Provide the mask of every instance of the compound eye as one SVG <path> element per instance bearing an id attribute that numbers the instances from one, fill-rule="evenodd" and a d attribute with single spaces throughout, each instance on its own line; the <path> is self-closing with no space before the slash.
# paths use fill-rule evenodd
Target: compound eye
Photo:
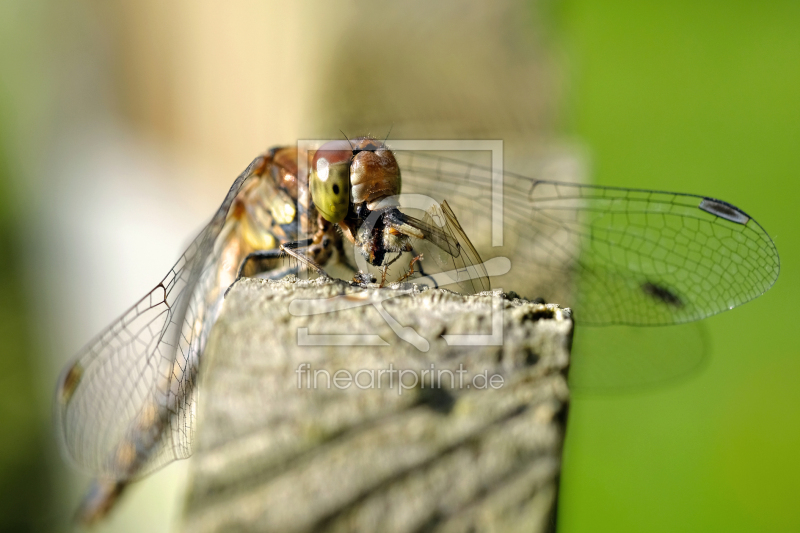
<path id="1" fill-rule="evenodd" d="M 315 154 L 312 160 L 311 174 L 309 178 L 312 199 L 317 209 L 326 220 L 335 223 L 344 219 L 349 209 L 350 197 L 350 165 L 353 155 L 350 145 L 345 141 L 332 141 L 323 145 Z"/>

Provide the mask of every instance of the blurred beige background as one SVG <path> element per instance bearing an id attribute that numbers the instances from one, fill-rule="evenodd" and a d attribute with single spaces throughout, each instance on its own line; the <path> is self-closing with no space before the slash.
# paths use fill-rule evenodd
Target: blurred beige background
<path id="1" fill-rule="evenodd" d="M 238 166 L 263 147 L 308 138 L 338 136 L 340 129 L 351 136 L 371 133 L 379 137 L 390 130 L 396 138 L 422 137 L 492 138 L 510 134 L 542 137 L 552 124 L 555 113 L 556 80 L 533 4 L 522 2 L 467 2 L 433 3 L 420 1 L 389 3 L 359 1 L 296 3 L 237 2 L 231 8 L 219 9 L 217 3 L 181 1 L 168 4 L 148 0 L 103 13 L 114 21 L 111 28 L 115 59 L 112 71 L 121 111 L 133 127 L 181 149 L 219 159 L 218 164 Z"/>

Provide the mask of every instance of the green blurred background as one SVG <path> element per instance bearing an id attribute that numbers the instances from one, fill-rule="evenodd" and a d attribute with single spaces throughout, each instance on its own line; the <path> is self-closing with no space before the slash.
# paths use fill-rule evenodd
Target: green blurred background
<path id="1" fill-rule="evenodd" d="M 574 0 L 555 4 L 558 23 L 568 50 L 572 80 L 565 132 L 581 137 L 592 150 L 594 180 L 602 184 L 687 191 L 725 199 L 753 214 L 772 236 L 781 256 L 781 274 L 772 291 L 743 307 L 705 320 L 712 349 L 705 370 L 682 383 L 647 393 L 609 397 L 575 396 L 570 414 L 559 515 L 559 531 L 800 531 L 800 457 L 800 354 L 794 330 L 800 292 L 798 218 L 800 148 L 800 2 L 722 2 L 700 1 L 655 2 Z"/>
<path id="2" fill-rule="evenodd" d="M 710 349 L 703 369 L 676 383 L 644 390 L 606 394 L 575 393 L 569 419 L 558 517 L 559 531 L 800 531 L 800 352 L 793 338 L 794 303 L 800 300 L 797 223 L 800 158 L 800 3 L 704 1 L 650 2 L 567 0 L 502 7 L 474 2 L 468 7 L 413 2 L 401 7 L 355 1 L 293 9 L 242 1 L 223 14 L 210 2 L 122 2 L 113 6 L 89 0 L 63 4 L 43 0 L 3 3 L 0 12 L 0 404 L 0 531 L 64 530 L 82 482 L 71 480 L 56 453 L 50 426 L 49 400 L 58 367 L 89 337 L 161 277 L 173 257 L 134 240 L 141 233 L 158 235 L 165 250 L 177 250 L 210 211 L 235 172 L 266 146 L 306 137 L 327 137 L 371 124 L 373 134 L 395 123 L 394 138 L 416 135 L 506 138 L 513 153 L 514 139 L 572 139 L 588 152 L 591 179 L 601 184 L 691 192 L 726 199 L 756 217 L 775 240 L 782 260 L 782 274 L 772 291 L 743 307 L 703 321 Z M 159 495 L 146 497 L 136 488 L 107 530 L 169 528 Z M 156 230 L 117 220 L 94 203 L 125 197 L 107 209 L 123 211 L 135 203 Z M 89 254 L 94 247 L 129 259 L 143 275 Z M 162 212 L 180 209 L 190 220 L 170 237 L 157 230 L 175 223 Z M 440 48 L 457 60 L 452 71 L 426 58 Z M 100 218 L 123 239 L 83 232 Z M 148 157 L 155 162 L 119 183 L 113 177 Z M 414 82 L 409 90 L 390 92 L 394 71 Z M 329 39 L 334 16 L 347 17 L 337 41 Z M 591 349 L 592 332 L 577 330 L 576 347 Z M 359 18 L 380 17 L 382 30 L 360 28 Z M 439 122 L 417 130 L 412 124 L 433 114 Z M 515 113 L 502 114 L 504 99 L 519 105 Z M 189 185 L 195 197 L 169 197 Z M 156 475 L 146 483 L 175 489 Z M 358 57 L 335 52 L 361 45 Z M 326 105 L 339 111 L 311 120 Z M 146 203 L 158 195 L 169 199 L 164 205 Z M 406 71 L 420 61 L 423 74 Z M 129 192 L 144 188 L 143 200 Z M 175 173 L 189 166 L 188 178 Z"/>

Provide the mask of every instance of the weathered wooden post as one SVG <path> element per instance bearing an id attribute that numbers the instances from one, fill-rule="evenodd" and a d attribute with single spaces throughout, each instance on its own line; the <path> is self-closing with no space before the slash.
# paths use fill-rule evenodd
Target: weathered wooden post
<path id="1" fill-rule="evenodd" d="M 566 414 L 569 398 L 566 380 L 573 324 L 568 310 L 511 298 L 499 292 L 464 297 L 445 290 L 358 289 L 338 280 L 301 281 L 291 278 L 283 281 L 243 280 L 230 294 L 209 341 L 200 392 L 198 432 L 183 530 L 194 533 L 217 531 L 549 531 L 553 526 Z"/>

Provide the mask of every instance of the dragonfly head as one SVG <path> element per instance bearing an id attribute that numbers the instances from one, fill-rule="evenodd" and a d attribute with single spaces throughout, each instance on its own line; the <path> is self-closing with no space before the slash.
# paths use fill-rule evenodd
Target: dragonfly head
<path id="1" fill-rule="evenodd" d="M 393 154 L 382 142 L 368 137 L 351 140 L 338 140 L 325 143 L 313 156 L 309 181 L 312 198 L 317 209 L 326 220 L 335 223 L 342 221 L 347 215 L 351 205 L 365 204 L 370 210 L 375 210 L 382 199 L 399 194 L 401 189 L 401 180 L 399 166 Z"/>

